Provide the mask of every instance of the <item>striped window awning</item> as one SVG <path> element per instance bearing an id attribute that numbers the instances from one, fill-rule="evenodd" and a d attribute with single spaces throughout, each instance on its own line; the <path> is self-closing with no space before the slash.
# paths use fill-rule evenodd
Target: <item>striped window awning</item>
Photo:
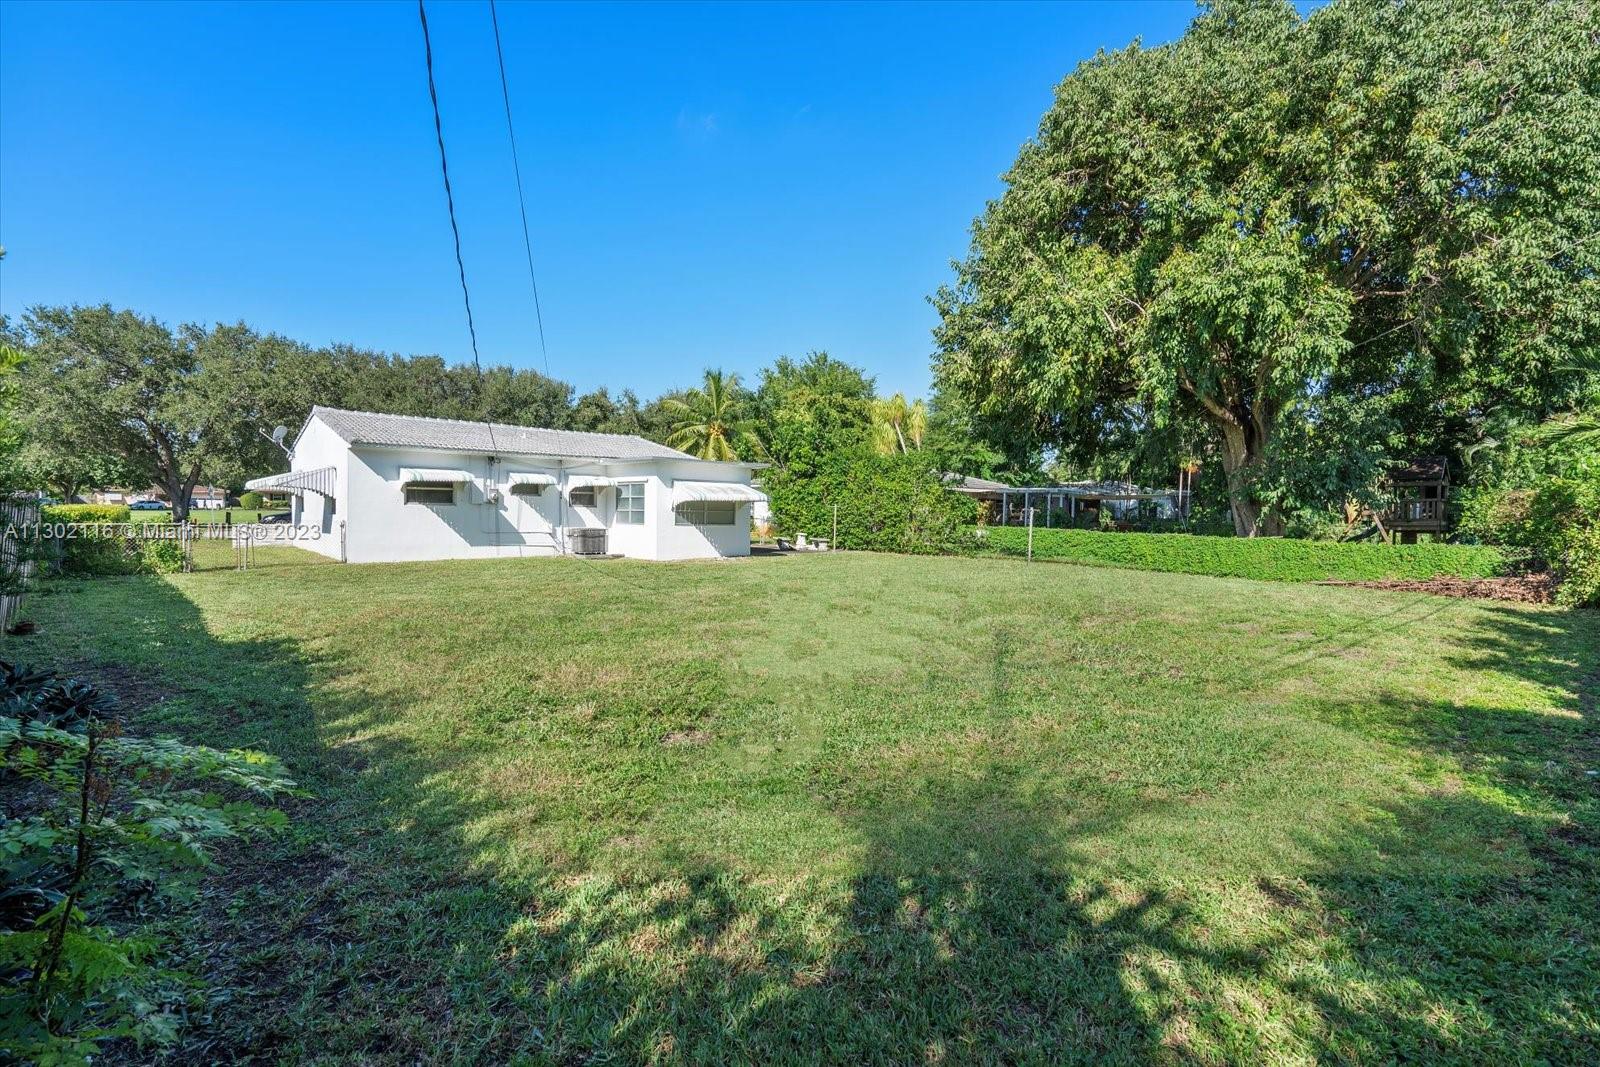
<path id="1" fill-rule="evenodd" d="M 310 492 L 332 498 L 335 493 L 337 471 L 335 467 L 329 466 L 310 470 L 294 471 L 254 479 L 247 482 L 244 488 L 258 492 L 272 492 L 296 494 Z"/>
<path id="2" fill-rule="evenodd" d="M 453 469 L 413 468 L 400 468 L 400 479 L 402 483 L 426 482 L 466 483 L 473 479 L 468 471 Z"/>
<path id="3" fill-rule="evenodd" d="M 533 472 L 513 471 L 507 473 L 507 481 L 510 486 L 526 485 L 545 486 L 555 485 L 556 480 L 553 475 L 541 472 Z"/>
<path id="4" fill-rule="evenodd" d="M 672 502 L 674 506 L 697 501 L 763 502 L 767 500 L 766 495 L 756 488 L 742 483 L 675 480 L 672 489 Z"/>

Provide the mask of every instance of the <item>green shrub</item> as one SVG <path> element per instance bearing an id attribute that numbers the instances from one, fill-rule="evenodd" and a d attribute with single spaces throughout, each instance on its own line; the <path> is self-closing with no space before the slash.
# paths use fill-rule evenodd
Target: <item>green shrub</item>
<path id="1" fill-rule="evenodd" d="M 246 510 L 260 510 L 263 506 L 264 499 L 263 494 L 255 491 L 247 491 L 239 495 L 239 507 Z"/>
<path id="2" fill-rule="evenodd" d="M 1531 480 L 1532 487 L 1488 488 L 1466 495 L 1460 531 L 1487 544 L 1502 545 L 1507 555 L 1553 571 L 1558 579 L 1557 601 L 1570 606 L 1600 605 L 1600 462 L 1576 462 L 1560 474 Z"/>
<path id="3" fill-rule="evenodd" d="M 970 547 L 970 524 L 977 518 L 975 501 L 948 491 L 926 455 L 880 455 L 868 448 L 851 448 L 824 454 L 804 477 L 775 470 L 764 475 L 762 483 L 771 500 L 774 522 L 780 535 L 791 537 L 802 532 L 812 539 L 832 539 L 836 506 L 838 547 L 912 553 L 936 553 Z"/>
<path id="4" fill-rule="evenodd" d="M 144 573 L 146 569 L 141 542 L 119 535 L 102 536 L 92 531 L 74 531 L 74 535 L 57 540 L 59 569 L 62 574 L 80 577 L 100 577 Z"/>
<path id="5" fill-rule="evenodd" d="M 1034 558 L 1172 572 L 1281 581 L 1423 579 L 1440 576 L 1487 577 L 1499 573 L 1504 565 L 1502 553 L 1490 547 L 1434 544 L 1399 545 L 1317 542 L 1275 538 L 1244 538 L 1178 534 L 1111 533 L 1079 530 L 1045 529 L 1034 531 Z M 1027 529 L 1014 527 L 991 527 L 980 533 L 980 551 L 1019 556 L 1026 553 Z"/>
<path id="6" fill-rule="evenodd" d="M 1557 602 L 1568 606 L 1600 607 L 1600 525 L 1592 525 L 1571 539 L 1559 567 L 1560 581 L 1556 593 Z"/>
<path id="7" fill-rule="evenodd" d="M 117 504 L 60 504 L 41 507 L 41 523 L 121 523 L 128 522 L 130 518 L 130 510 L 127 505 Z"/>
<path id="8" fill-rule="evenodd" d="M 173 573 L 183 570 L 183 555 L 181 546 L 177 541 L 169 539 L 143 541 L 141 545 L 140 557 L 142 570 L 158 574 Z"/>

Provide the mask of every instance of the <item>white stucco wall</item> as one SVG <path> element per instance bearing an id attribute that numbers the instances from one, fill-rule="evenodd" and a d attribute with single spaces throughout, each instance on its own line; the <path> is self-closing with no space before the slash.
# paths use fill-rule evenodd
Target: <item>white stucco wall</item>
<path id="1" fill-rule="evenodd" d="M 700 481 L 723 481 L 750 484 L 750 470 L 745 465 L 664 460 L 657 467 L 661 490 L 658 500 L 649 513 L 656 524 L 656 559 L 712 558 L 722 556 L 748 556 L 750 551 L 751 504 L 736 505 L 733 525 L 677 525 L 671 501 L 671 483 L 677 479 Z"/>
<path id="2" fill-rule="evenodd" d="M 291 498 L 291 516 L 293 525 L 315 527 L 321 535 L 313 537 L 302 536 L 295 530 L 294 544 L 336 559 L 341 558 L 340 521 L 349 515 L 347 481 L 348 445 L 319 419 L 311 418 L 295 441 L 291 458 L 291 471 L 306 471 L 330 466 L 335 468 L 336 495 L 331 501 L 319 494 L 301 493 Z"/>

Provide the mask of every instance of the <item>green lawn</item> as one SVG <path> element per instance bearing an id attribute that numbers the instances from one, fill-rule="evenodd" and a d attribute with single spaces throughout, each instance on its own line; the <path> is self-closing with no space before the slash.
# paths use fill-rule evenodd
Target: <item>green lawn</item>
<path id="1" fill-rule="evenodd" d="M 141 729 L 280 753 L 315 797 L 295 805 L 292 838 L 237 850 L 197 903 L 161 920 L 190 965 L 212 981 L 188 1008 L 182 1063 L 256 1053 L 266 1062 L 734 1062 L 801 1063 L 1597 1061 L 1600 1051 L 1600 737 L 1595 725 L 1600 616 L 1381 592 L 995 560 L 823 554 L 682 565 L 542 559 L 344 567 L 285 548 L 262 551 L 259 569 L 57 584 L 31 603 L 40 634 L 8 641 L 14 654 L 47 665 L 82 665 L 136 705 Z M 231 567 L 227 545 L 196 549 Z"/>
<path id="2" fill-rule="evenodd" d="M 222 523 L 226 517 L 235 523 L 253 523 L 259 521 L 262 515 L 282 513 L 287 513 L 288 508 L 249 509 L 239 508 L 217 509 L 196 509 L 189 511 L 188 520 L 194 524 Z M 130 511 L 130 520 L 134 522 L 172 522 L 171 510 L 150 510 L 148 511 Z"/>

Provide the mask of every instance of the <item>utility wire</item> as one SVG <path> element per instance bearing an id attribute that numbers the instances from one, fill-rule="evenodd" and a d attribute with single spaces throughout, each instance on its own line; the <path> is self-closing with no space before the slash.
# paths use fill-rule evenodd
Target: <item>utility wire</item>
<path id="1" fill-rule="evenodd" d="M 480 405 L 484 400 L 484 381 L 473 316 L 450 180 L 437 91 L 434 73 L 430 34 L 423 0 L 418 0 L 419 18 L 424 39 L 427 76 L 448 211 L 454 242 L 455 254 L 471 341 Z M 482 412 L 488 436 L 491 455 L 489 470 L 492 486 L 494 458 L 499 452 L 493 424 L 486 407 Z M 497 546 L 499 541 L 499 530 L 497 525 L 494 531 Z"/>
<path id="2" fill-rule="evenodd" d="M 418 0 L 419 14 L 424 39 L 429 88 L 441 161 L 441 168 L 455 245 L 456 258 L 472 342 L 473 355 L 481 394 L 483 377 L 471 307 L 450 183 L 433 67 L 431 43 L 423 0 Z M 534 274 L 519 167 L 517 163 L 508 92 L 502 55 L 500 59 L 500 69 L 507 116 L 508 132 L 511 136 L 524 235 L 542 350 L 544 346 L 542 314 L 539 309 L 536 279 Z M 598 572 L 610 579 L 635 587 L 640 584 L 635 575 L 632 580 L 604 572 L 604 568 L 598 568 Z M 498 452 L 492 420 L 484 418 L 492 449 Z M 493 0 L 489 0 L 494 23 L 497 54 L 500 53 L 500 39 Z M 545 361 L 548 376 L 548 358 L 546 352 Z M 495 533 L 497 544 L 499 535 L 497 526 Z M 641 584 L 655 586 L 650 581 Z M 592 564 L 599 561 L 583 560 Z"/>
<path id="3" fill-rule="evenodd" d="M 550 377 L 550 371 L 539 295 L 531 250 L 531 242 L 518 154 L 514 130 L 508 84 L 498 23 L 495 0 L 488 0 L 493 28 L 508 131 L 512 154 L 527 263 L 535 310 L 542 355 L 546 377 Z"/>
<path id="4" fill-rule="evenodd" d="M 441 163 L 441 169 L 451 227 L 454 239 L 455 254 L 468 323 L 475 366 L 479 379 L 481 392 L 482 371 L 461 247 L 461 243 L 451 187 L 434 73 L 430 34 L 423 0 L 418 0 L 418 8 L 425 48 L 425 58 L 429 90 Z"/>

